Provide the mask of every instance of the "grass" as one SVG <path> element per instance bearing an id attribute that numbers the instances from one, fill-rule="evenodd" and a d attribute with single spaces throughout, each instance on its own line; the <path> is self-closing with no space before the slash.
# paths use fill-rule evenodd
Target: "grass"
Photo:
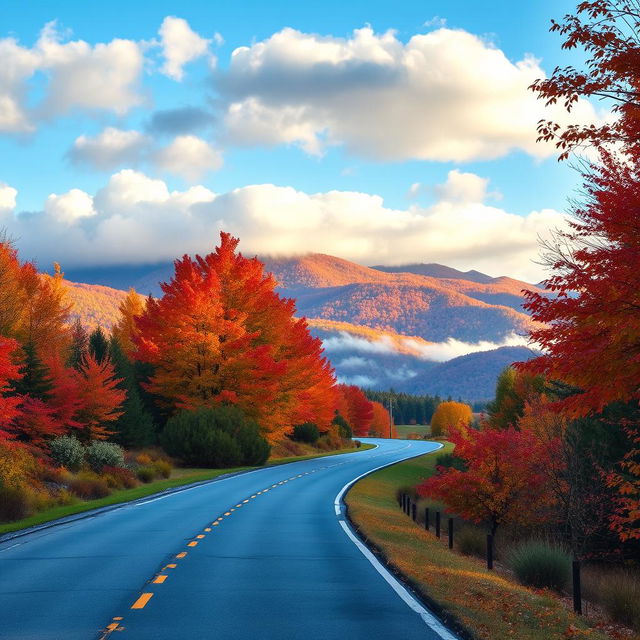
<path id="1" fill-rule="evenodd" d="M 400 438 L 406 438 L 408 435 L 413 433 L 418 434 L 421 436 L 430 436 L 430 425 L 396 425 L 395 428 Z"/>
<path id="2" fill-rule="evenodd" d="M 221 469 L 177 468 L 173 470 L 171 478 L 159 480 L 130 489 L 115 490 L 108 497 L 87 501 L 79 501 L 72 504 L 54 507 L 35 514 L 24 519 L 0 525 L 0 535 L 39 525 L 48 522 L 69 516 L 99 508 L 136 500 L 170 489 L 212 479 L 224 474 L 254 469 L 259 467 L 238 467 Z M 374 445 L 363 443 L 360 448 L 349 448 L 334 451 L 288 458 L 278 458 L 269 460 L 265 466 L 274 466 L 308 459 L 372 449 Z"/>
<path id="3" fill-rule="evenodd" d="M 417 485 L 423 479 L 434 473 L 436 457 L 453 449 L 448 444 L 438 452 L 410 460 L 379 471 L 356 483 L 346 496 L 350 517 L 363 534 L 380 550 L 395 569 L 404 575 L 419 593 L 443 612 L 444 617 L 458 621 L 475 637 L 485 639 L 517 638 L 521 640 L 556 640 L 588 637 L 593 640 L 602 640 L 606 637 L 598 631 L 587 627 L 585 621 L 568 612 L 559 600 L 547 592 L 532 590 L 485 569 L 485 561 L 450 551 L 444 542 L 446 535 L 439 541 L 403 514 L 396 500 L 397 488 Z"/>

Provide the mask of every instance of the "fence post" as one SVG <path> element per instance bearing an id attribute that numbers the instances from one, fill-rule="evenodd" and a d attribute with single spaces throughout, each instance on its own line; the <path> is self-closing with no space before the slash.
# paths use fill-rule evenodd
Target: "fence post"
<path id="1" fill-rule="evenodd" d="M 405 515 L 409 515 L 411 499 L 409 495 L 406 496 L 405 509 Z"/>
<path id="2" fill-rule="evenodd" d="M 405 508 L 406 500 L 407 495 L 403 493 L 401 496 L 401 508 L 403 512 L 405 511 L 406 507 Z"/>
<path id="3" fill-rule="evenodd" d="M 417 519 L 417 505 L 416 503 L 412 503 L 411 508 L 412 514 L 411 512 L 412 518 L 412 520 L 415 522 Z"/>
<path id="4" fill-rule="evenodd" d="M 435 533 L 437 538 L 440 538 L 441 528 L 441 515 L 439 511 L 436 511 L 435 518 Z"/>
<path id="5" fill-rule="evenodd" d="M 572 564 L 573 593 L 573 602 L 574 612 L 582 616 L 581 580 L 581 572 L 580 561 L 574 560 Z"/>
<path id="6" fill-rule="evenodd" d="M 454 524 L 453 518 L 451 516 L 448 520 L 448 545 L 449 549 L 453 549 Z"/>
<path id="7" fill-rule="evenodd" d="M 425 530 L 429 531 L 430 527 L 430 516 L 429 509 L 427 506 L 425 509 Z"/>
<path id="8" fill-rule="evenodd" d="M 493 568 L 493 535 L 489 534 L 487 536 L 487 568 L 492 571 Z"/>

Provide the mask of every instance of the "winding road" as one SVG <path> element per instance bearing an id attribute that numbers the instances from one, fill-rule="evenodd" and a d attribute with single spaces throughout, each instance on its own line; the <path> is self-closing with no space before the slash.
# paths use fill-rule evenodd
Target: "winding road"
<path id="1" fill-rule="evenodd" d="M 346 525 L 341 495 L 351 482 L 374 469 L 437 449 L 438 445 L 429 442 L 371 439 L 377 449 L 309 460 L 256 470 L 171 493 L 157 495 L 111 510 L 0 542 L 0 637 L 4 640 L 56 639 L 166 640 L 221 638 L 227 640 L 369 640 L 386 639 L 455 640 L 454 634 L 446 629 L 382 568 Z"/>

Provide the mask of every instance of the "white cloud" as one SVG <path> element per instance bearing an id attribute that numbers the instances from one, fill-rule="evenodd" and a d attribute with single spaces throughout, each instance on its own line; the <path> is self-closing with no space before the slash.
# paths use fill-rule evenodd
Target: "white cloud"
<path id="1" fill-rule="evenodd" d="M 39 120 L 63 115 L 75 110 L 93 112 L 106 110 L 122 115 L 143 102 L 138 86 L 143 64 L 143 56 L 140 44 L 130 40 L 115 39 L 108 43 L 89 44 L 81 40 L 64 42 L 53 21 L 45 25 L 38 40 L 33 47 L 24 47 L 11 37 L 0 39 L 0 132 L 17 133 L 28 133 L 34 131 Z M 30 100 L 32 87 L 28 82 L 39 72 L 43 80 L 39 101 Z"/>
<path id="2" fill-rule="evenodd" d="M 182 81 L 184 73 L 183 68 L 185 64 L 208 54 L 211 40 L 205 39 L 192 30 L 186 20 L 168 15 L 164 20 L 159 30 L 165 62 L 161 69 L 162 73 L 175 80 Z M 215 59 L 210 55 L 212 65 Z"/>
<path id="3" fill-rule="evenodd" d="M 6 183 L 0 182 L 0 212 L 10 212 L 14 210 L 16 206 L 16 202 L 17 190 Z"/>
<path id="4" fill-rule="evenodd" d="M 91 196 L 82 190 L 76 189 L 72 189 L 68 192 L 60 195 L 54 193 L 48 196 L 44 206 L 45 214 L 57 221 L 68 225 L 72 224 L 80 219 L 94 216 L 96 213 L 93 207 L 93 200 Z"/>
<path id="5" fill-rule="evenodd" d="M 410 347 L 414 346 L 420 354 L 421 359 L 439 362 L 443 362 L 467 354 L 492 350 L 507 346 L 530 346 L 527 336 L 523 336 L 512 333 L 499 342 L 483 341 L 475 343 L 468 343 L 453 338 L 449 338 L 443 342 L 424 345 L 408 337 L 405 341 L 406 346 Z"/>
<path id="6" fill-rule="evenodd" d="M 179 175 L 190 181 L 195 181 L 208 171 L 212 171 L 220 169 L 223 163 L 221 152 L 214 148 L 201 138 L 191 135 L 177 136 L 172 143 L 157 152 L 154 157 L 156 165 L 166 171 Z"/>
<path id="7" fill-rule="evenodd" d="M 249 145 L 299 144 L 307 153 L 320 155 L 327 145 L 342 144 L 353 153 L 380 160 L 408 160 L 462 161 L 497 158 L 519 148 L 537 158 L 553 154 L 553 145 L 536 144 L 536 122 L 547 115 L 563 123 L 569 118 L 560 106 L 546 109 L 527 86 L 545 75 L 537 60 L 529 56 L 512 63 L 499 48 L 466 31 L 443 28 L 414 36 L 405 44 L 391 31 L 378 35 L 369 27 L 356 30 L 350 38 L 323 37 L 286 28 L 266 40 L 234 50 L 229 69 L 218 76 L 219 89 L 227 102 L 225 118 L 228 138 L 235 143 Z M 574 105 L 571 121 L 584 122 L 598 120 L 593 108 L 583 100 Z"/>
<path id="8" fill-rule="evenodd" d="M 96 193 L 92 203 L 97 215 L 88 218 L 79 216 L 73 227 L 57 228 L 53 216 L 32 214 L 3 222 L 14 236 L 21 238 L 20 245 L 29 257 L 63 260 L 70 266 L 82 264 L 147 263 L 170 260 L 183 253 L 202 252 L 214 247 L 219 229 L 224 229 L 240 237 L 242 250 L 248 253 L 275 255 L 311 252 L 321 252 L 339 256 L 364 264 L 404 264 L 428 259 L 464 270 L 475 268 L 493 275 L 506 274 L 536 283 L 544 276 L 542 268 L 533 262 L 538 256 L 538 235 L 546 236 L 550 229 L 566 224 L 565 216 L 553 210 L 532 211 L 528 215 L 520 216 L 481 202 L 440 200 L 427 207 L 413 205 L 405 209 L 388 208 L 380 196 L 356 192 L 334 191 L 312 194 L 270 184 L 251 185 L 217 195 L 200 185 L 184 191 L 170 192 L 165 182 L 132 170 L 124 170 L 113 175 L 105 187 Z"/>
<path id="9" fill-rule="evenodd" d="M 81 164 L 86 163 L 98 169 L 105 170 L 112 169 L 124 163 L 137 165 L 142 158 L 143 154 L 150 143 L 149 137 L 135 130 L 126 131 L 112 127 L 108 127 L 99 134 L 93 137 L 82 135 L 76 139 L 69 153 L 70 158 L 76 163 Z"/>

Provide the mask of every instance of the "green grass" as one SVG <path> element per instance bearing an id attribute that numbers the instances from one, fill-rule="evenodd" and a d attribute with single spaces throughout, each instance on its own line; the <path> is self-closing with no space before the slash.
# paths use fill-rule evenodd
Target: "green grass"
<path id="1" fill-rule="evenodd" d="M 213 479 L 224 474 L 260 468 L 258 467 L 236 467 L 238 468 L 215 469 L 181 468 L 174 469 L 171 478 L 159 480 L 130 489 L 117 490 L 104 498 L 88 501 L 79 501 L 74 504 L 59 506 L 39 512 L 27 518 L 17 521 L 0 525 L 0 535 L 16 531 L 80 513 L 103 507 L 127 502 L 145 497 L 173 488 Z M 374 445 L 363 443 L 360 448 L 350 448 L 316 454 L 287 458 L 278 458 L 268 461 L 265 466 L 274 466 L 303 460 L 371 449 Z"/>
<path id="2" fill-rule="evenodd" d="M 495 572 L 488 571 L 483 560 L 465 556 L 447 548 L 446 533 L 440 541 L 402 513 L 395 498 L 398 488 L 415 486 L 423 479 L 434 473 L 436 457 L 453 449 L 448 442 L 444 449 L 384 469 L 368 476 L 354 485 L 346 497 L 350 517 L 356 525 L 376 547 L 382 551 L 391 565 L 405 576 L 423 597 L 436 605 L 450 618 L 458 621 L 478 638 L 487 639 L 517 638 L 521 640 L 560 640 L 568 637 L 604 640 L 605 636 L 595 630 L 588 628 L 585 621 L 568 612 L 560 601 L 549 593 L 531 590 Z"/>
<path id="3" fill-rule="evenodd" d="M 418 434 L 421 436 L 430 436 L 430 425 L 396 425 L 396 430 L 400 438 L 404 438 L 408 435 L 414 433 Z"/>

